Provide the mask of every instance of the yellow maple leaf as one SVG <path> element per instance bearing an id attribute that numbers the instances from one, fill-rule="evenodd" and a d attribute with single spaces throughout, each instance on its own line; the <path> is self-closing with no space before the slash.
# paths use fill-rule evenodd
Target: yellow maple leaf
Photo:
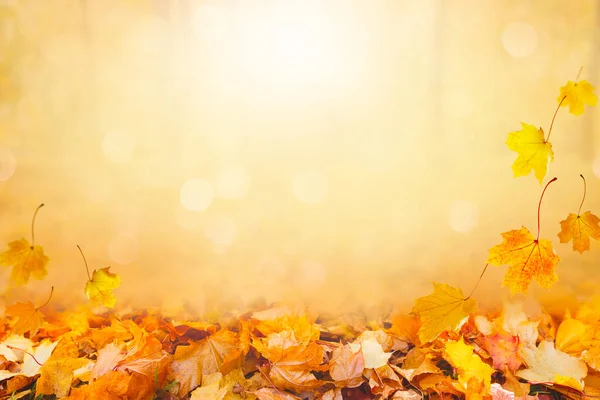
<path id="1" fill-rule="evenodd" d="M 528 368 L 528 369 L 516 371 L 515 375 L 527 380 L 532 383 L 549 383 L 554 382 L 558 384 L 568 386 L 581 391 L 583 387 L 583 379 L 587 374 L 587 369 L 586 365 L 582 360 L 555 349 L 554 344 L 548 341 L 542 341 L 537 348 L 533 349 L 525 348 L 521 349 L 521 354 Z"/>
<path id="2" fill-rule="evenodd" d="M 554 155 L 551 143 L 545 139 L 544 131 L 540 128 L 521 122 L 522 130 L 509 133 L 508 138 L 506 143 L 510 149 L 518 153 L 518 156 L 512 166 L 514 177 L 526 176 L 533 170 L 537 179 L 541 184 L 547 173 L 549 162 L 554 161 Z"/>
<path id="3" fill-rule="evenodd" d="M 481 387 L 483 396 L 490 391 L 491 381 L 491 376 L 494 370 L 491 366 L 483 362 L 479 356 L 473 352 L 474 348 L 464 342 L 462 336 L 459 341 L 453 341 L 447 342 L 445 346 L 444 357 L 451 365 L 455 367 L 458 373 L 458 381 L 463 391 L 466 392 L 470 386 Z"/>
<path id="4" fill-rule="evenodd" d="M 475 300 L 470 298 L 465 298 L 461 290 L 457 289 L 445 284 L 433 282 L 434 290 L 432 294 L 417 299 L 413 308 L 412 313 L 419 316 L 423 323 L 418 332 L 419 339 L 423 344 L 432 341 L 440 335 L 443 331 L 457 329 L 468 316 L 477 310 L 477 304 Z"/>
<path id="5" fill-rule="evenodd" d="M 40 377 L 37 381 L 36 388 L 36 398 L 41 395 L 54 395 L 58 398 L 66 397 L 69 394 L 74 377 L 74 371 L 92 362 L 86 358 L 56 357 L 53 355 L 44 364 L 40 369 Z"/>
<path id="6" fill-rule="evenodd" d="M 110 272 L 110 266 L 99 270 L 94 270 L 91 277 L 87 282 L 85 288 L 85 293 L 90 300 L 95 303 L 99 303 L 107 307 L 114 307 L 116 299 L 111 290 L 118 288 L 121 283 L 119 275 Z"/>
<path id="7" fill-rule="evenodd" d="M 558 235 L 561 243 L 567 243 L 572 240 L 573 242 L 573 250 L 583 253 L 585 251 L 590 249 L 590 237 L 596 240 L 600 240 L 600 218 L 588 211 L 581 215 L 570 213 L 566 219 L 560 222 L 561 230 Z"/>
<path id="8" fill-rule="evenodd" d="M 594 93 L 594 86 L 585 80 L 574 82 L 569 80 L 566 85 L 560 88 L 560 93 L 557 99 L 561 107 L 569 106 L 569 112 L 575 115 L 583 114 L 584 110 L 584 104 L 587 104 L 591 106 L 595 106 L 597 102 L 597 97 Z"/>
<path id="9" fill-rule="evenodd" d="M 557 279 L 554 269 L 561 258 L 554 251 L 550 240 L 544 239 L 536 239 L 525 226 L 520 229 L 502 233 L 503 242 L 489 249 L 489 256 L 487 262 L 497 266 L 510 264 L 502 285 L 508 287 L 513 294 L 519 292 L 526 293 L 531 282 L 534 278 L 543 288 L 550 288 Z"/>
<path id="10" fill-rule="evenodd" d="M 0 254 L 0 265 L 8 266 L 12 266 L 10 278 L 16 285 L 23 285 L 27 283 L 30 277 L 40 280 L 44 278 L 47 274 L 46 265 L 50 259 L 45 255 L 42 247 L 38 245 L 30 245 L 25 238 L 13 241 L 8 244 L 8 249 L 4 252 Z"/>

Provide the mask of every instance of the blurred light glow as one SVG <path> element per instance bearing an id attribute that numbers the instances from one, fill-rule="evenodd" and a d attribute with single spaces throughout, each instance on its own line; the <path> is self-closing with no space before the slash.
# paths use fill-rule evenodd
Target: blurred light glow
<path id="1" fill-rule="evenodd" d="M 222 198 L 233 199 L 242 199 L 247 196 L 251 185 L 251 179 L 249 174 L 243 166 L 239 165 L 230 165 L 221 169 L 217 174 L 215 188 L 215 195 Z"/>
<path id="2" fill-rule="evenodd" d="M 201 178 L 194 178 L 185 182 L 182 186 L 180 192 L 180 202 L 185 208 L 191 211 L 204 211 L 211 205 L 213 198 L 213 191 L 211 183 Z"/>
<path id="3" fill-rule="evenodd" d="M 131 264 L 133 262 L 137 259 L 139 250 L 139 245 L 136 237 L 128 233 L 120 233 L 111 239 L 108 248 L 109 259 L 114 262 L 123 265 Z"/>
<path id="4" fill-rule="evenodd" d="M 16 171 L 17 161 L 13 154 L 7 149 L 0 149 L 0 181 L 5 181 L 11 178 Z"/>
<path id="5" fill-rule="evenodd" d="M 158 17 L 147 15 L 137 20 L 135 24 L 131 25 L 124 41 L 128 49 L 127 50 L 145 53 L 157 53 L 165 47 L 167 35 L 167 28 L 164 21 Z"/>
<path id="6" fill-rule="evenodd" d="M 207 2 L 195 10 L 192 16 L 192 29 L 195 36 L 198 40 L 214 43 L 220 41 L 226 35 L 231 26 L 230 21 L 228 21 L 227 8 L 213 2 Z"/>
<path id="7" fill-rule="evenodd" d="M 600 155 L 596 157 L 593 163 L 593 172 L 596 176 L 596 177 L 600 179 Z"/>
<path id="8" fill-rule="evenodd" d="M 453 230 L 460 233 L 467 233 L 473 230 L 477 226 L 479 213 L 479 208 L 477 204 L 468 200 L 457 200 L 452 203 L 449 208 L 448 223 Z"/>
<path id="9" fill-rule="evenodd" d="M 512 22 L 507 24 L 501 35 L 501 41 L 506 51 L 513 57 L 522 58 L 528 56 L 533 53 L 537 45 L 537 34 L 535 29 L 529 24 L 522 22 Z"/>
<path id="10" fill-rule="evenodd" d="M 474 103 L 470 94 L 466 89 L 453 89 L 444 92 L 442 99 L 442 112 L 446 115 L 453 118 L 462 118 L 470 116 L 474 110 Z"/>
<path id="11" fill-rule="evenodd" d="M 102 142 L 102 151 L 107 160 L 114 163 L 125 163 L 129 162 L 132 156 L 136 143 L 135 137 L 132 136 L 123 132 L 116 131 L 114 132 L 110 132 L 106 134 Z"/>
<path id="12" fill-rule="evenodd" d="M 235 238 L 237 229 L 235 221 L 230 215 L 224 214 L 218 214 L 216 215 L 211 215 L 206 223 L 205 236 L 215 244 L 218 245 L 227 246 L 232 244 Z"/>
<path id="13" fill-rule="evenodd" d="M 324 174 L 315 170 L 308 170 L 298 173 L 294 178 L 292 188 L 294 196 L 303 203 L 312 204 L 323 202 L 327 196 L 329 187 L 328 180 Z"/>
<path id="14" fill-rule="evenodd" d="M 322 264 L 318 262 L 314 261 L 305 261 L 300 264 L 298 272 L 296 278 L 297 279 L 296 284 L 302 288 L 311 289 L 317 289 L 323 285 L 326 282 L 328 273 L 327 268 Z"/>

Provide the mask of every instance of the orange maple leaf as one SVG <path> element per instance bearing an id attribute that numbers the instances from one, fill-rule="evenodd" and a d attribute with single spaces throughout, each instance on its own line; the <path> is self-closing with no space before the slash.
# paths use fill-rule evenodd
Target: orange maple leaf
<path id="1" fill-rule="evenodd" d="M 596 240 L 600 240 L 600 218 L 589 211 L 581 214 L 581 209 L 585 200 L 587 188 L 586 181 L 583 175 L 580 175 L 584 183 L 584 191 L 582 200 L 577 214 L 570 213 L 566 219 L 560 222 L 561 230 L 558 234 L 561 243 L 567 243 L 572 240 L 573 242 L 573 250 L 583 253 L 585 251 L 590 249 L 590 237 Z"/>
<path id="2" fill-rule="evenodd" d="M 561 243 L 567 243 L 572 240 L 573 242 L 573 250 L 583 253 L 585 251 L 590 249 L 590 237 L 596 240 L 600 240 L 600 218 L 588 211 L 581 215 L 570 213 L 566 219 L 560 222 L 561 226 L 561 230 L 558 235 Z"/>
<path id="3" fill-rule="evenodd" d="M 225 374 L 241 365 L 242 357 L 242 349 L 239 340 L 234 332 L 223 329 L 202 340 L 194 342 L 188 346 L 178 346 L 175 351 L 173 361 L 170 365 L 170 376 L 180 382 L 179 391 L 179 396 L 186 396 L 191 390 L 200 385 L 203 376 L 217 372 Z"/>
<path id="4" fill-rule="evenodd" d="M 19 335 L 23 335 L 27 332 L 30 332 L 30 337 L 33 337 L 44 323 L 44 314 L 39 310 L 48 304 L 52 296 L 53 290 L 53 286 L 50 295 L 50 296 L 44 304 L 36 308 L 31 302 L 24 303 L 18 302 L 17 303 L 6 307 L 6 314 L 16 319 L 13 329 L 14 333 Z"/>
<path id="5" fill-rule="evenodd" d="M 487 262 L 496 266 L 510 264 L 502 285 L 508 287 L 512 293 L 521 292 L 526 293 L 531 282 L 534 278 L 543 288 L 550 288 L 558 278 L 554 271 L 560 257 L 554 252 L 551 241 L 546 239 L 536 239 L 525 226 L 520 229 L 502 233 L 504 239 L 502 243 L 489 249 L 489 257 Z"/>
<path id="6" fill-rule="evenodd" d="M 549 185 L 557 180 L 556 176 L 547 183 L 542 192 L 537 209 L 537 237 L 534 238 L 530 231 L 524 226 L 520 229 L 502 233 L 503 242 L 489 249 L 489 256 L 487 262 L 497 266 L 509 264 L 509 268 L 502 284 L 510 289 L 512 294 L 519 292 L 526 293 L 531 282 L 534 278 L 543 288 L 550 288 L 558 278 L 554 271 L 560 257 L 554 252 L 551 241 L 546 239 L 540 239 L 540 213 L 542 200 Z"/>

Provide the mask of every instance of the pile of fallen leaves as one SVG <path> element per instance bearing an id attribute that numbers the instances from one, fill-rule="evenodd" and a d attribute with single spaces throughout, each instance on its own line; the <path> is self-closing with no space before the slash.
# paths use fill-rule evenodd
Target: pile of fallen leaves
<path id="1" fill-rule="evenodd" d="M 508 303 L 500 315 L 478 314 L 473 290 L 466 298 L 460 289 L 435 282 L 433 294 L 417 299 L 410 315 L 395 315 L 377 323 L 351 323 L 341 318 L 317 318 L 281 307 L 257 310 L 212 321 L 180 321 L 147 311 L 125 314 L 107 310 L 115 306 L 116 298 L 112 291 L 121 285 L 121 278 L 107 267 L 90 272 L 82 251 L 88 279 L 82 289 L 93 304 L 105 307 L 94 313 L 87 311 L 57 313 L 45 310 L 52 297 L 53 287 L 46 303 L 36 307 L 32 302 L 9 304 L 0 323 L 0 398 L 137 399 L 372 399 L 409 399 L 461 397 L 468 399 L 542 399 L 600 397 L 600 296 L 565 314 L 528 316 L 518 303 Z M 502 233 L 503 241 L 489 249 L 489 256 L 480 278 L 490 265 L 509 265 L 503 284 L 513 293 L 526 293 L 533 280 L 549 289 L 558 278 L 555 269 L 560 260 L 550 239 L 541 239 L 541 204 L 548 186 L 557 180 L 555 176 L 544 185 L 537 208 L 537 235 L 525 227 Z M 522 130 L 508 134 L 507 146 L 519 154 L 513 165 L 514 177 L 530 175 L 531 171 L 542 185 L 554 155 L 549 138 L 559 108 L 568 106 L 573 115 L 583 114 L 585 105 L 596 105 L 593 85 L 577 79 L 560 88 L 557 107 L 547 134 L 540 128 L 522 122 Z M 47 274 L 48 257 L 34 239 L 34 222 L 40 205 L 32 219 L 31 244 L 25 239 L 13 240 L 0 256 L 0 264 L 11 268 L 11 286 L 25 285 L 30 278 L 43 279 Z M 559 243 L 572 243 L 573 250 L 582 254 L 590 249 L 590 239 L 600 240 L 600 219 L 590 211 L 581 212 L 588 188 L 583 174 L 583 193 L 577 214 L 571 213 L 560 224 Z"/>
<path id="2" fill-rule="evenodd" d="M 397 315 L 380 322 L 345 322 L 343 318 L 326 320 L 291 311 L 284 306 L 221 319 L 221 323 L 178 321 L 147 312 L 120 315 L 113 313 L 50 313 L 38 331 L 27 331 L 25 336 L 13 334 L 15 319 L 5 320 L 1 326 L 3 338 L 0 344 L 0 395 L 4 398 L 48 399 L 53 398 L 84 399 L 346 399 L 433 399 L 460 396 L 470 399 L 542 399 L 600 397 L 600 297 L 582 305 L 573 317 L 568 314 L 562 319 L 543 313 L 529 319 L 519 303 L 507 303 L 500 315 L 479 315 L 474 311 L 463 317 L 464 301 L 457 312 L 440 309 L 438 318 L 414 315 Z M 442 301 L 457 290 L 436 283 L 434 293 L 415 301 L 415 314 L 432 302 Z"/>

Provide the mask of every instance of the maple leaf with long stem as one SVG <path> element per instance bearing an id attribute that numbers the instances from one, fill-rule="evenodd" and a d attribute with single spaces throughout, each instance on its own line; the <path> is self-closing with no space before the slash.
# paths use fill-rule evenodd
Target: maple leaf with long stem
<path id="1" fill-rule="evenodd" d="M 531 282 L 534 278 L 541 287 L 549 288 L 558 279 L 554 271 L 560 257 L 554 252 L 551 241 L 546 239 L 540 239 L 540 219 L 541 205 L 544 194 L 549 185 L 557 180 L 556 176 L 546 184 L 540 197 L 537 214 L 537 236 L 534 238 L 530 231 L 524 226 L 519 229 L 502 233 L 503 242 L 489 249 L 488 263 L 499 266 L 509 263 L 509 268 L 503 282 L 503 286 L 507 286 L 513 294 L 519 292 L 526 293 Z"/>
<path id="2" fill-rule="evenodd" d="M 560 222 L 561 230 L 558 234 L 561 243 L 567 243 L 572 240 L 573 242 L 573 250 L 582 253 L 590 248 L 590 238 L 600 241 L 600 218 L 589 211 L 581 214 L 581 210 L 586 197 L 587 185 L 584 176 L 580 174 L 584 184 L 584 190 L 582 199 L 577 214 L 570 213 L 565 220 Z"/>
<path id="3" fill-rule="evenodd" d="M 30 332 L 30 337 L 34 336 L 38 330 L 44 323 L 44 315 L 40 310 L 50 302 L 54 289 L 52 286 L 48 300 L 39 307 L 35 307 L 32 302 L 23 303 L 19 302 L 15 304 L 6 307 L 6 314 L 16 319 L 13 329 L 14 333 L 21 335 L 25 334 L 26 332 Z"/>
<path id="4" fill-rule="evenodd" d="M 112 290 L 120 286 L 121 281 L 119 275 L 110 272 L 110 267 L 103 268 L 99 270 L 94 270 L 91 276 L 89 270 L 86 258 L 78 244 L 77 246 L 83 258 L 88 278 L 85 288 L 85 294 L 92 302 L 101 304 L 106 307 L 114 307 L 116 300 Z"/>
<path id="5" fill-rule="evenodd" d="M 597 97 L 594 93 L 593 94 L 595 87 L 585 80 L 578 81 L 579 75 L 581 74 L 582 68 L 581 68 L 575 81 L 568 81 L 564 86 L 560 88 L 560 93 L 556 100 L 559 102 L 559 107 L 569 106 L 569 112 L 575 115 L 579 115 L 584 113 L 584 105 L 587 104 L 591 106 L 595 106 L 597 102 Z"/>
<path id="6" fill-rule="evenodd" d="M 0 265 L 8 266 L 12 266 L 10 278 L 16 285 L 23 285 L 27 283 L 30 277 L 41 280 L 47 275 L 46 267 L 48 263 L 49 259 L 44 253 L 43 248 L 35 244 L 34 226 L 36 217 L 39 210 L 45 204 L 40 204 L 36 209 L 33 216 L 31 226 L 31 232 L 32 240 L 31 244 L 24 238 L 10 242 L 6 251 L 0 254 Z"/>

